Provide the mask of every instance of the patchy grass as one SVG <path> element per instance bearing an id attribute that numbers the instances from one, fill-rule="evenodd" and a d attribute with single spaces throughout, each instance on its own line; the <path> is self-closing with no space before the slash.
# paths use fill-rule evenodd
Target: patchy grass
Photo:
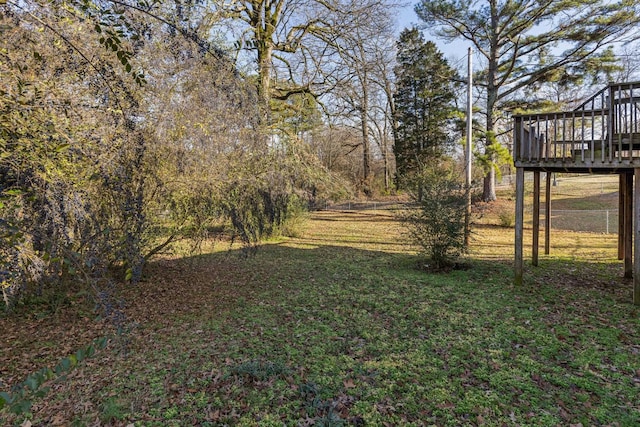
<path id="1" fill-rule="evenodd" d="M 556 174 L 556 186 L 551 186 L 551 229 L 597 233 L 616 233 L 618 224 L 618 192 L 619 180 L 618 175 L 578 175 Z M 488 215 L 497 225 L 512 226 L 515 220 L 513 204 L 515 199 L 515 187 L 503 187 L 501 191 L 500 199 L 490 207 L 494 215 Z M 531 226 L 532 222 L 533 202 L 533 183 L 528 180 L 525 184 L 525 224 Z M 544 178 L 542 178 L 541 211 L 541 228 L 545 226 L 544 215 L 545 200 L 544 187 Z M 532 174 L 528 173 L 525 179 L 530 179 Z"/>
<path id="2" fill-rule="evenodd" d="M 404 243 L 400 225 L 388 213 L 371 211 L 364 213 L 314 212 L 300 237 L 270 243 L 246 260 L 227 250 L 181 259 L 166 259 L 152 264 L 143 284 L 122 288 L 129 327 L 128 339 L 115 341 L 108 350 L 81 364 L 63 380 L 55 382 L 47 398 L 33 402 L 32 425 L 128 425 L 145 426 L 188 425 L 289 426 L 396 425 L 607 425 L 630 426 L 640 424 L 640 322 L 637 308 L 630 304 L 631 283 L 623 280 L 614 237 L 582 233 L 554 232 L 551 256 L 542 258 L 540 268 L 527 268 L 525 288 L 512 287 L 513 230 L 493 225 L 491 219 L 478 227 L 469 259 L 472 269 L 444 274 L 427 274 L 415 268 L 418 260 L 413 249 Z M 89 321 L 73 304 L 47 319 L 4 318 L 0 353 L 2 390 L 32 371 L 70 352 L 92 338 L 108 332 L 108 325 Z M 23 421 L 0 412 L 6 423 L 19 425 Z"/>

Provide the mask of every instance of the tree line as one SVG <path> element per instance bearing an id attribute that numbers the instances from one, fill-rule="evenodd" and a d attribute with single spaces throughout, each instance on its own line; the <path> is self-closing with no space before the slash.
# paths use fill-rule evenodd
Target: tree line
<path id="1" fill-rule="evenodd" d="M 397 38 L 394 18 L 401 4 L 392 0 L 243 0 L 101 1 L 0 0 L 0 280 L 6 305 L 22 294 L 46 292 L 65 282 L 84 282 L 98 290 L 117 280 L 139 281 L 145 261 L 183 239 L 195 247 L 222 228 L 251 249 L 263 238 L 286 230 L 287 222 L 302 210 L 358 193 L 366 195 L 416 189 L 413 178 L 435 168 L 457 169 L 464 118 L 458 106 L 463 78 L 420 28 L 407 28 Z M 549 108 L 534 96 L 552 88 L 569 90 L 620 70 L 610 43 L 631 35 L 638 16 L 634 2 L 607 2 L 422 0 L 415 8 L 419 17 L 438 37 L 467 40 L 486 59 L 475 76 L 480 88 L 475 127 L 475 156 L 483 172 L 485 201 L 495 199 L 495 172 L 502 162 L 508 162 L 506 114 L 518 108 Z"/>

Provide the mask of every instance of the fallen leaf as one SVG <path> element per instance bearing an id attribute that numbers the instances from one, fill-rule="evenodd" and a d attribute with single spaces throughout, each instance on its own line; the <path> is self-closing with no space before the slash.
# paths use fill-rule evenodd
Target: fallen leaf
<path id="1" fill-rule="evenodd" d="M 348 379 L 343 382 L 345 388 L 349 389 L 350 388 L 355 388 L 356 386 L 353 380 L 352 379 Z"/>
<path id="2" fill-rule="evenodd" d="M 58 414 L 59 415 L 55 415 L 50 421 L 50 425 L 55 426 L 66 425 L 66 423 L 65 419 L 62 415 Z"/>
<path id="3" fill-rule="evenodd" d="M 453 403 L 447 402 L 445 403 L 444 403 L 436 405 L 439 409 L 442 409 L 453 408 L 456 406 Z"/>

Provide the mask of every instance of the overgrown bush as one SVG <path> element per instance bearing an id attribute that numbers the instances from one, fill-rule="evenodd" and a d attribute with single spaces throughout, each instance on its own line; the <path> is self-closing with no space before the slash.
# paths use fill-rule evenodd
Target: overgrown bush
<path id="1" fill-rule="evenodd" d="M 278 233 L 296 234 L 296 225 L 304 216 L 302 206 L 320 203 L 341 189 L 300 140 L 289 123 L 286 131 L 261 122 L 254 80 L 242 78 L 231 59 L 208 43 L 198 43 L 198 36 L 187 37 L 158 20 L 147 20 L 130 9 L 115 17 L 107 10 L 79 7 L 87 16 L 67 26 L 67 6 L 48 2 L 29 10 L 4 4 L 0 16 L 0 288 L 6 306 L 23 295 L 64 294 L 70 284 L 95 291 L 97 304 L 104 307 L 104 284 L 124 280 L 135 282 L 141 278 L 145 261 L 178 240 L 189 239 L 196 250 L 214 227 L 230 222 L 236 237 L 252 248 L 262 239 Z M 123 30 L 112 37 L 105 30 L 111 25 Z M 57 24 L 35 32 L 43 20 Z M 100 19 L 103 13 L 117 21 Z"/>
<path id="2" fill-rule="evenodd" d="M 408 181 L 408 191 L 415 206 L 402 214 L 402 218 L 406 226 L 410 239 L 421 248 L 427 259 L 428 269 L 439 270 L 449 268 L 453 266 L 457 257 L 461 255 L 464 250 L 465 220 L 466 193 L 464 187 L 456 177 L 452 169 L 438 166 L 428 166 L 412 176 Z"/>
<path id="3" fill-rule="evenodd" d="M 248 247 L 255 248 L 260 241 L 280 233 L 290 214 L 295 198 L 295 175 L 290 167 L 290 159 L 285 153 L 270 152 L 259 155 L 253 155 L 239 156 L 230 162 L 226 180 L 221 183 L 222 189 L 220 202 L 223 214 L 232 224 L 234 236 L 238 238 Z"/>
<path id="4" fill-rule="evenodd" d="M 505 207 L 500 207 L 497 211 L 498 221 L 500 226 L 503 227 L 510 228 L 514 226 L 515 222 L 515 214 L 512 209 Z"/>
<path id="5" fill-rule="evenodd" d="M 287 237 L 301 237 L 304 228 L 310 216 L 307 206 L 298 196 L 293 196 L 290 202 L 285 220 L 280 226 L 278 231 L 280 235 Z"/>

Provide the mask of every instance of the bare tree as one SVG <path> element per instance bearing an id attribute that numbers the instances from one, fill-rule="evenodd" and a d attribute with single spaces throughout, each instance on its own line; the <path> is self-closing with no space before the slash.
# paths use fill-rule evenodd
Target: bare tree
<path id="1" fill-rule="evenodd" d="M 368 25 L 359 25 L 341 33 L 334 46 L 341 65 L 343 78 L 337 88 L 331 95 L 338 106 L 333 112 L 342 117 L 344 121 L 359 129 L 362 138 L 350 148 L 360 150 L 362 155 L 362 168 L 361 187 L 367 195 L 372 192 L 372 164 L 373 158 L 372 141 L 376 141 L 380 148 L 380 153 L 385 163 L 385 181 L 388 186 L 388 141 L 387 134 L 390 129 L 390 112 L 393 107 L 392 92 L 392 69 L 388 66 L 394 62 L 390 58 L 395 49 L 393 12 L 397 4 L 386 2 L 373 2 L 368 4 L 368 8 L 362 10 L 359 19 Z"/>
<path id="2" fill-rule="evenodd" d="M 226 18 L 239 31 L 237 47 L 248 54 L 257 77 L 257 89 L 264 123 L 269 123 L 270 105 L 271 100 L 285 100 L 294 94 L 311 93 L 317 96 L 329 92 L 345 78 L 344 70 L 337 62 L 347 48 L 350 56 L 356 54 L 357 45 L 351 39 L 373 35 L 386 21 L 391 22 L 390 15 L 396 4 L 388 0 L 234 0 L 227 2 L 217 2 L 217 13 Z"/>

